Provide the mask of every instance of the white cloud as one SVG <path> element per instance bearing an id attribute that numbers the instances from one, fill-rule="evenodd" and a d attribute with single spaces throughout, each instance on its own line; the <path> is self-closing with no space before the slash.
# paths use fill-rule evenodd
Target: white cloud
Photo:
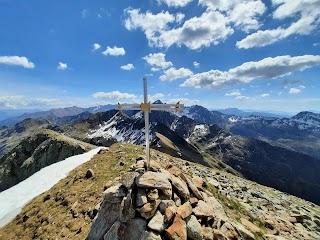
<path id="1" fill-rule="evenodd" d="M 28 60 L 29 59 L 25 57 L 15 56 L 0 56 L 0 64 L 11 65 L 17 66 L 21 66 L 25 68 L 31 68 L 31 69 L 35 68 L 35 64 Z"/>
<path id="2" fill-rule="evenodd" d="M 93 46 L 93 51 L 99 50 L 101 47 L 102 46 L 98 43 L 94 43 Z"/>
<path id="3" fill-rule="evenodd" d="M 40 108 L 52 106 L 57 106 L 62 104 L 62 101 L 57 99 L 43 98 L 38 98 L 28 97 L 20 95 L 17 95 L 13 96 L 0 96 L 0 109 L 25 109 Z"/>
<path id="4" fill-rule="evenodd" d="M 182 23 L 183 19 L 185 18 L 185 14 L 184 14 L 180 12 L 179 11 L 176 15 L 176 21 L 178 24 Z"/>
<path id="5" fill-rule="evenodd" d="M 163 53 L 157 53 L 151 54 L 150 52 L 150 54 L 142 58 L 148 63 L 148 64 L 154 67 L 152 71 L 157 71 L 156 69 L 160 68 L 164 69 L 169 67 L 173 65 L 171 61 L 167 62 L 165 59 L 165 54 Z"/>
<path id="6" fill-rule="evenodd" d="M 247 96 L 244 96 L 240 95 L 242 96 L 238 96 L 234 99 L 239 100 L 250 100 L 251 98 Z"/>
<path id="7" fill-rule="evenodd" d="M 149 97 L 149 101 L 151 102 L 155 102 L 157 100 L 162 99 L 166 96 L 162 93 L 156 93 L 156 94 L 149 96 L 147 97 Z"/>
<path id="8" fill-rule="evenodd" d="M 82 18 L 86 18 L 88 15 L 88 10 L 87 9 L 83 9 L 81 12 L 81 14 Z"/>
<path id="9" fill-rule="evenodd" d="M 266 8 L 262 1 L 258 0 L 249 0 L 242 2 L 238 0 L 224 1 L 203 1 L 199 0 L 199 4 L 208 8 L 199 16 L 196 16 L 186 20 L 180 27 L 177 27 L 183 20 L 185 16 L 179 12 L 175 15 L 168 12 L 162 12 L 154 14 L 149 11 L 145 13 L 140 13 L 140 9 L 132 9 L 130 8 L 125 10 L 126 18 L 124 22 L 125 27 L 129 30 L 134 30 L 141 29 L 145 34 L 150 46 L 161 47 L 169 47 L 173 45 L 181 46 L 184 45 L 189 48 L 194 50 L 218 44 L 226 39 L 234 33 L 234 28 L 248 32 L 248 31 L 258 29 L 260 25 L 258 18 L 265 12 Z M 170 0 L 162 0 L 160 1 L 177 2 Z"/>
<path id="10" fill-rule="evenodd" d="M 267 97 L 269 97 L 271 95 L 266 93 L 264 94 L 259 95 L 264 98 Z"/>
<path id="11" fill-rule="evenodd" d="M 235 90 L 229 93 L 226 93 L 225 96 L 241 96 L 241 94 L 239 90 Z"/>
<path id="12" fill-rule="evenodd" d="M 231 69 L 227 71 L 213 70 L 193 75 L 182 84 L 180 85 L 184 87 L 205 88 L 223 88 L 228 86 L 232 86 L 240 82 L 248 83 L 256 79 L 270 79 L 289 75 L 297 71 L 302 71 L 306 69 L 320 64 L 320 55 L 308 55 L 292 57 L 287 55 L 285 56 L 280 56 L 272 58 L 271 57 L 263 59 L 257 62 L 247 62 L 237 67 Z"/>
<path id="13" fill-rule="evenodd" d="M 195 68 L 199 68 L 200 67 L 200 63 L 199 63 L 195 61 L 194 60 L 193 64 Z"/>
<path id="14" fill-rule="evenodd" d="M 301 89 L 297 88 L 290 88 L 289 93 L 292 94 L 297 94 L 301 92 Z"/>
<path id="15" fill-rule="evenodd" d="M 186 68 L 174 69 L 176 68 L 171 68 L 165 71 L 164 70 L 164 75 L 160 76 L 160 80 L 164 81 L 167 80 L 172 81 L 178 79 L 187 77 L 192 75 L 193 73 L 192 71 Z"/>
<path id="16" fill-rule="evenodd" d="M 125 55 L 125 49 L 121 47 L 122 48 L 119 48 L 115 46 L 112 48 L 108 46 L 107 45 L 107 49 L 101 53 L 103 54 L 107 56 L 107 55 L 116 56 L 120 56 Z"/>
<path id="17" fill-rule="evenodd" d="M 153 67 L 152 66 L 151 71 L 156 72 L 162 70 L 159 68 Z"/>
<path id="18" fill-rule="evenodd" d="M 65 63 L 59 62 L 57 68 L 59 70 L 66 70 L 68 67 L 67 63 Z"/>
<path id="19" fill-rule="evenodd" d="M 269 29 L 262 31 L 261 30 L 250 35 L 240 41 L 238 41 L 236 45 L 238 48 L 242 48 L 246 49 L 256 47 L 261 47 L 266 46 L 286 38 L 294 34 L 304 35 L 308 35 L 312 33 L 315 29 L 319 28 L 320 22 L 320 0 L 303 0 L 285 1 L 273 0 L 273 5 L 278 6 L 273 14 L 273 18 L 279 20 L 283 20 L 288 18 L 297 19 L 292 17 L 299 15 L 299 19 L 287 26 L 287 20 L 284 26 L 273 29 Z"/>
<path id="20" fill-rule="evenodd" d="M 97 92 L 93 94 L 93 97 L 96 98 L 113 99 L 133 99 L 137 98 L 137 96 L 133 94 L 126 93 L 122 93 L 118 91 L 113 91 L 111 92 Z"/>
<path id="21" fill-rule="evenodd" d="M 130 70 L 135 69 L 134 65 L 130 63 L 129 64 L 121 66 L 120 68 L 124 70 Z"/>
<path id="22" fill-rule="evenodd" d="M 187 5 L 188 4 L 194 0 L 157 0 L 158 3 L 161 4 L 159 3 L 164 3 L 168 5 L 170 7 L 183 7 Z"/>

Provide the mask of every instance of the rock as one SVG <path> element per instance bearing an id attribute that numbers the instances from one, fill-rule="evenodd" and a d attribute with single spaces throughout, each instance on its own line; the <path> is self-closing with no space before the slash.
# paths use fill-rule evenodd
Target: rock
<path id="1" fill-rule="evenodd" d="M 187 233 L 186 222 L 178 215 L 176 215 L 174 219 L 173 223 L 170 227 L 165 230 L 167 237 L 171 240 L 187 240 Z"/>
<path id="2" fill-rule="evenodd" d="M 248 230 L 243 226 L 240 224 L 233 224 L 233 225 L 241 237 L 245 240 L 255 240 L 255 237 L 253 233 Z"/>
<path id="3" fill-rule="evenodd" d="M 121 203 L 120 217 L 120 221 L 122 222 L 126 222 L 135 217 L 135 210 L 133 206 L 132 197 L 132 190 L 130 190 L 126 197 L 124 197 Z"/>
<path id="4" fill-rule="evenodd" d="M 187 184 L 179 178 L 174 176 L 173 174 L 171 177 L 173 187 L 174 187 L 179 195 L 185 199 L 189 199 L 190 197 L 190 192 L 189 192 Z"/>
<path id="5" fill-rule="evenodd" d="M 135 167 L 137 169 L 142 168 L 146 168 L 147 164 L 146 160 L 140 160 L 136 162 Z"/>
<path id="6" fill-rule="evenodd" d="M 288 217 L 288 221 L 293 224 L 296 223 L 297 223 L 297 219 L 294 217 Z"/>
<path id="7" fill-rule="evenodd" d="M 126 196 L 125 190 L 124 187 L 120 186 L 122 185 L 120 184 L 113 186 L 104 191 L 103 196 L 104 196 L 104 200 L 113 203 L 121 203 L 123 197 Z"/>
<path id="8" fill-rule="evenodd" d="M 88 179 L 93 177 L 94 175 L 94 173 L 92 169 L 88 169 L 86 173 L 85 178 L 87 178 Z"/>
<path id="9" fill-rule="evenodd" d="M 169 223 L 174 216 L 176 212 L 175 212 L 173 207 L 168 207 L 170 208 L 165 209 L 164 217 L 164 221 L 165 223 Z"/>
<path id="10" fill-rule="evenodd" d="M 126 224 L 126 228 L 124 232 L 121 235 L 119 239 L 131 240 L 135 240 L 140 239 L 143 237 L 146 230 L 147 223 L 146 220 L 145 220 L 141 218 L 130 219 Z"/>
<path id="11" fill-rule="evenodd" d="M 190 202 L 192 206 L 195 206 L 198 202 L 199 200 L 196 198 L 193 197 L 189 199 Z"/>
<path id="12" fill-rule="evenodd" d="M 229 222 L 225 222 L 220 229 L 220 230 L 227 238 L 232 239 L 239 239 L 239 236 L 235 229 Z"/>
<path id="13" fill-rule="evenodd" d="M 140 212 L 141 216 L 145 218 L 145 219 L 149 219 L 154 216 L 155 213 L 157 209 L 159 204 L 160 204 L 161 200 L 157 200 L 150 202 L 146 203 L 143 207 L 138 210 Z"/>
<path id="14" fill-rule="evenodd" d="M 161 211 L 157 211 L 150 221 L 147 226 L 151 229 L 161 233 L 165 228 L 164 220 L 164 216 L 159 212 Z"/>
<path id="15" fill-rule="evenodd" d="M 202 229 L 203 238 L 201 239 L 206 240 L 212 240 L 214 239 L 213 230 L 212 228 L 208 227 L 202 226 L 201 230 Z"/>
<path id="16" fill-rule="evenodd" d="M 161 240 L 161 237 L 159 233 L 151 231 L 145 231 L 145 232 L 141 240 Z"/>
<path id="17" fill-rule="evenodd" d="M 181 174 L 181 170 L 175 166 L 171 166 L 173 167 L 167 169 L 167 171 L 171 174 L 175 176 L 179 176 Z"/>
<path id="18" fill-rule="evenodd" d="M 187 202 L 183 204 L 184 205 L 179 206 L 177 210 L 177 214 L 178 214 L 184 219 L 188 217 L 192 214 L 192 207 L 190 203 L 191 202 Z"/>
<path id="19" fill-rule="evenodd" d="M 197 219 L 194 215 L 192 215 L 187 218 L 186 217 L 187 229 L 187 235 L 189 239 L 197 240 L 201 240 L 202 238 L 202 231 L 201 226 Z"/>
<path id="20" fill-rule="evenodd" d="M 106 240 L 112 240 L 119 239 L 119 233 L 118 235 L 119 229 L 121 226 L 121 222 L 117 221 L 110 227 L 110 228 L 106 234 L 105 234 L 103 239 Z"/>
<path id="21" fill-rule="evenodd" d="M 149 172 L 145 172 L 142 176 L 136 178 L 136 183 L 138 187 L 151 188 L 155 188 L 163 190 L 168 190 L 172 189 L 172 187 L 168 179 L 163 173 L 153 172 L 147 171 Z"/>
<path id="22" fill-rule="evenodd" d="M 225 212 L 223 207 L 222 206 L 215 197 L 209 197 L 208 199 L 208 203 L 213 209 L 215 216 L 221 219 L 226 219 L 227 217 L 226 213 Z"/>
<path id="23" fill-rule="evenodd" d="M 180 206 L 181 204 L 181 200 L 175 192 L 173 195 L 173 199 L 175 203 L 176 206 Z"/>
<path id="24" fill-rule="evenodd" d="M 216 240 L 229 240 L 229 238 L 228 238 L 220 231 L 216 229 L 213 229 L 213 239 Z"/>
<path id="25" fill-rule="evenodd" d="M 160 191 L 160 195 L 159 197 L 163 200 L 170 200 L 172 197 L 172 193 L 173 195 L 172 189 L 167 189 L 169 190 L 160 190 L 161 192 Z"/>
<path id="26" fill-rule="evenodd" d="M 94 219 L 89 233 L 87 239 L 90 240 L 98 240 L 103 239 L 106 233 L 114 223 L 118 220 L 119 216 L 120 208 L 120 204 L 118 203 L 111 203 L 105 200 L 102 204 L 98 214 L 97 215 Z"/>
<path id="27" fill-rule="evenodd" d="M 220 185 L 220 183 L 215 179 L 211 179 L 207 182 L 216 188 L 218 188 Z"/>
<path id="28" fill-rule="evenodd" d="M 163 215 L 165 211 L 165 210 L 170 207 L 175 207 L 176 210 L 178 208 L 175 206 L 175 202 L 172 200 L 161 200 L 161 202 L 159 206 L 160 211 Z"/>
<path id="29" fill-rule="evenodd" d="M 193 213 L 198 217 L 214 217 L 214 213 L 212 207 L 207 204 L 207 203 L 202 200 L 200 200 L 195 208 L 193 208 Z"/>
<path id="30" fill-rule="evenodd" d="M 114 184 L 114 182 L 110 180 L 104 185 L 104 191 L 109 188 L 113 186 Z"/>
<path id="31" fill-rule="evenodd" d="M 271 234 L 266 234 L 262 236 L 264 237 L 263 238 L 267 240 L 286 240 L 286 238 L 280 236 L 276 236 Z"/>
<path id="32" fill-rule="evenodd" d="M 135 181 L 135 179 L 138 175 L 138 173 L 136 172 L 126 172 L 126 173 L 122 175 L 121 179 L 121 183 L 128 189 L 132 189 L 134 185 Z"/>
<path id="33" fill-rule="evenodd" d="M 157 189 L 152 189 L 148 192 L 147 197 L 148 201 L 153 201 L 159 198 L 158 191 Z"/>
<path id="34" fill-rule="evenodd" d="M 185 175 L 183 174 L 181 174 L 181 178 L 187 183 L 192 192 L 192 193 L 198 198 L 196 199 L 203 200 L 202 194 L 201 193 L 191 180 Z"/>
<path id="35" fill-rule="evenodd" d="M 201 190 L 203 190 L 202 185 L 203 187 L 204 182 L 203 178 L 196 176 L 195 175 L 192 179 L 192 181 L 197 188 Z"/>
<path id="36" fill-rule="evenodd" d="M 147 203 L 146 190 L 143 188 L 138 188 L 136 196 L 136 207 L 140 207 Z"/>
<path id="37" fill-rule="evenodd" d="M 251 231 L 255 233 L 260 233 L 261 231 L 261 229 L 251 222 L 244 218 L 240 218 L 241 223 Z"/>

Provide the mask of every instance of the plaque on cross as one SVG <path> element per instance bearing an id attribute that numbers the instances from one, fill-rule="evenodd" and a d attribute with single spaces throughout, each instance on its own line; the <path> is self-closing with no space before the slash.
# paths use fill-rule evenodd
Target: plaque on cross
<path id="1" fill-rule="evenodd" d="M 184 105 L 179 103 L 175 104 L 152 104 L 148 101 L 147 88 L 147 79 L 143 77 L 144 97 L 144 102 L 140 104 L 122 104 L 118 103 L 117 109 L 120 111 L 129 110 L 138 110 L 144 112 L 145 126 L 145 136 L 146 152 L 147 166 L 147 170 L 149 170 L 150 164 L 150 156 L 149 135 L 149 113 L 152 111 L 175 111 L 175 112 L 183 110 L 184 106 Z"/>

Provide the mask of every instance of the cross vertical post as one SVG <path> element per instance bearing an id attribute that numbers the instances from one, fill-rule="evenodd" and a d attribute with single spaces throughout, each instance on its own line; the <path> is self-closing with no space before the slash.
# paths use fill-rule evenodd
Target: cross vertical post
<path id="1" fill-rule="evenodd" d="M 145 138 L 146 150 L 147 166 L 147 170 L 149 170 L 150 164 L 150 156 L 149 139 L 149 111 L 150 110 L 146 109 L 142 111 L 144 111 L 145 125 Z M 145 77 L 143 78 L 144 96 L 144 103 L 147 107 L 148 102 L 147 87 L 147 78 Z"/>
<path id="2" fill-rule="evenodd" d="M 149 170 L 150 166 L 150 153 L 149 132 L 149 114 L 151 110 L 160 111 L 172 111 L 177 112 L 183 110 L 184 106 L 184 105 L 179 103 L 179 102 L 175 104 L 150 104 L 150 102 L 148 102 L 147 87 L 147 78 L 143 77 L 144 98 L 144 102 L 140 104 L 122 104 L 118 103 L 117 107 L 115 109 L 120 110 L 118 111 L 131 110 L 138 110 L 144 112 L 145 128 L 145 134 L 146 154 L 147 166 L 147 170 Z"/>

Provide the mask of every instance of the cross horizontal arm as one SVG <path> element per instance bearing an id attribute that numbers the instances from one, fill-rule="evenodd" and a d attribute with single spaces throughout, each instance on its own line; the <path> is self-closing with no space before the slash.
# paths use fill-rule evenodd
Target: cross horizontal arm
<path id="1" fill-rule="evenodd" d="M 184 104 L 150 104 L 150 108 L 152 112 L 152 110 L 172 111 L 179 111 L 183 110 L 184 106 Z M 116 107 L 117 110 L 137 110 L 141 111 L 141 104 L 119 104 Z"/>

